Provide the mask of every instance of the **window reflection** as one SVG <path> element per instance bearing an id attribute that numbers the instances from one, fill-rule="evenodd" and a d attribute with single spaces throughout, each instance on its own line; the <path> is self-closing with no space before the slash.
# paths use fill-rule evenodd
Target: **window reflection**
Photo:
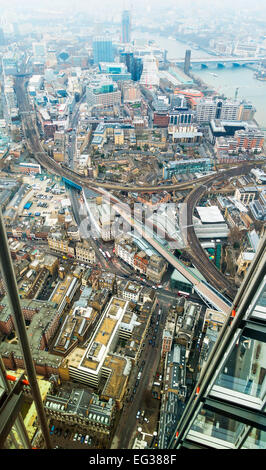
<path id="1" fill-rule="evenodd" d="M 266 345 L 263 343 L 246 337 L 242 335 L 239 341 L 235 346 L 229 358 L 218 377 L 216 381 L 216 385 L 252 396 L 260 398 L 265 387 L 265 377 L 266 373 L 265 364 Z"/>
<path id="2" fill-rule="evenodd" d="M 255 428 L 253 428 L 250 433 L 243 446 L 244 449 L 265 449 L 266 447 L 266 433 L 265 431 L 261 431 Z"/>
<path id="3" fill-rule="evenodd" d="M 10 433 L 7 437 L 7 438 L 5 442 L 5 448 L 8 449 L 23 449 L 24 447 L 18 434 L 15 426 L 13 426 Z"/>
<path id="4" fill-rule="evenodd" d="M 220 414 L 203 409 L 198 415 L 191 428 L 194 431 L 204 434 L 204 436 L 207 436 L 234 444 L 242 431 L 244 426 L 243 423 L 238 422 L 235 420 L 226 417 Z"/>

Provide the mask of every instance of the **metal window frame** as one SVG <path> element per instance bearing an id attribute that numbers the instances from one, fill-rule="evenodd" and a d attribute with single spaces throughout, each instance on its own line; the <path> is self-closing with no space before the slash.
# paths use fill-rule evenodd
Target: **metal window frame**
<path id="1" fill-rule="evenodd" d="M 197 385 L 192 393 L 182 416 L 176 428 L 176 430 L 169 444 L 168 448 L 181 448 L 188 434 L 190 429 L 204 402 L 210 393 L 214 384 L 215 379 L 220 371 L 229 353 L 232 349 L 237 339 L 243 331 L 243 319 L 248 320 L 252 315 L 254 307 L 259 296 L 264 288 L 266 280 L 265 270 L 266 262 L 266 232 L 261 240 L 255 256 L 241 285 L 238 291 L 232 307 L 237 313 L 234 317 L 229 316 L 225 322 L 218 338 L 211 352 L 207 362 L 201 374 Z"/>

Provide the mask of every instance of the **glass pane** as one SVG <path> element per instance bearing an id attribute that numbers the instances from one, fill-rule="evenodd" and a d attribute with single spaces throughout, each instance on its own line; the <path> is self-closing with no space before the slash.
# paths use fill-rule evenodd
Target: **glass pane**
<path id="1" fill-rule="evenodd" d="M 266 447 L 266 432 L 253 428 L 250 433 L 243 446 L 243 449 L 265 449 Z"/>
<path id="2" fill-rule="evenodd" d="M 23 449 L 24 447 L 18 434 L 15 426 L 13 426 L 12 429 L 5 442 L 5 448 L 8 449 Z"/>
<path id="3" fill-rule="evenodd" d="M 264 343 L 242 336 L 241 335 L 239 342 L 235 346 L 221 373 L 219 375 L 216 381 L 216 385 L 252 396 L 260 398 L 265 390 L 265 377 L 266 373 L 265 364 L 266 345 Z"/>
<path id="4" fill-rule="evenodd" d="M 191 428 L 191 430 L 204 434 L 204 436 L 207 436 L 234 444 L 239 435 L 243 429 L 244 425 L 243 424 L 217 413 L 202 409 L 198 415 Z M 189 433 L 188 436 L 189 439 Z"/>
<path id="5" fill-rule="evenodd" d="M 251 317 L 255 318 L 259 318 L 263 320 L 266 320 L 266 287 L 265 284 L 256 302 L 256 304 L 252 310 Z"/>

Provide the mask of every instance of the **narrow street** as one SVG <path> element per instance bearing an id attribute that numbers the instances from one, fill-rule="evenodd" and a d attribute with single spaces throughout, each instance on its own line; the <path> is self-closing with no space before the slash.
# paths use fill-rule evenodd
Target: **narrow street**
<path id="1" fill-rule="evenodd" d="M 154 335 L 155 322 L 150 326 L 143 350 L 138 362 L 135 366 L 135 370 L 130 379 L 128 385 L 128 390 L 127 394 L 117 427 L 116 433 L 113 439 L 111 448 L 124 449 L 131 448 L 140 426 L 146 432 L 150 434 L 157 430 L 158 417 L 160 402 L 158 399 L 152 397 L 151 390 L 156 376 L 156 372 L 161 358 L 161 337 L 165 320 L 165 315 L 161 314 L 162 321 L 159 327 L 154 345 L 148 342 Z M 144 411 L 146 419 L 150 422 L 147 422 L 142 419 L 136 419 L 137 411 Z M 136 387 L 136 380 L 140 371 L 141 377 Z M 157 318 L 159 307 L 158 304 L 154 313 Z M 150 396 L 147 395 L 150 391 Z"/>

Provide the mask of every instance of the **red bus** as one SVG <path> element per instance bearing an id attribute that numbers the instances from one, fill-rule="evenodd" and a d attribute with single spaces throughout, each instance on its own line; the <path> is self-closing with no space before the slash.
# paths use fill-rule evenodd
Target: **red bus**
<path id="1" fill-rule="evenodd" d="M 181 291 L 178 291 L 178 296 L 182 297 L 189 298 L 189 293 Z"/>

